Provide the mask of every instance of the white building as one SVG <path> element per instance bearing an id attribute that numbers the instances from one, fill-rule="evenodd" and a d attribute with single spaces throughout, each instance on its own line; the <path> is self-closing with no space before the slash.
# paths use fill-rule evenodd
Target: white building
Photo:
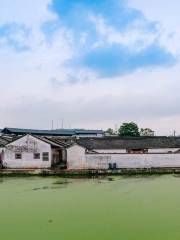
<path id="1" fill-rule="evenodd" d="M 91 139 L 82 139 L 78 140 L 76 144 L 67 148 L 67 169 L 111 169 L 134 168 L 176 168 L 180 167 L 180 138 L 158 137 L 141 137 L 139 138 L 113 138 Z"/>
<path id="2" fill-rule="evenodd" d="M 135 168 L 180 168 L 180 138 L 176 137 L 149 137 L 127 138 L 112 137 L 98 138 L 92 138 L 77 139 L 76 142 L 71 141 L 67 142 L 63 142 L 60 139 L 52 137 L 41 137 L 28 134 L 6 143 L 1 145 L 1 158 L 3 162 L 3 166 L 9 168 L 49 168 L 63 165 L 70 170 L 93 169 L 112 169 Z"/>
<path id="3" fill-rule="evenodd" d="M 27 134 L 27 135 L 20 137 L 17 139 L 7 144 L 6 144 L 1 153 L 1 158 L 3 162 L 3 166 L 7 168 L 49 168 L 56 164 L 58 164 L 64 161 L 65 159 L 64 151 L 63 149 L 64 147 L 59 144 L 52 141 L 48 139 L 30 135 L 31 134 Z"/>
<path id="4" fill-rule="evenodd" d="M 89 167 L 86 162 L 86 148 L 76 143 L 66 148 L 67 155 L 66 165 L 67 163 L 67 169 L 89 169 Z"/>

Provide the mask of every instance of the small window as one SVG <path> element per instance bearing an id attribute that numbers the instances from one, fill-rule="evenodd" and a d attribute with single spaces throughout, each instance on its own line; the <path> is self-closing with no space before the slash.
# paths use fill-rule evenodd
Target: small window
<path id="1" fill-rule="evenodd" d="M 15 159 L 22 159 L 22 154 L 20 153 L 15 153 Z"/>
<path id="2" fill-rule="evenodd" d="M 128 149 L 125 151 L 129 154 L 141 154 L 148 153 L 148 149 Z"/>
<path id="3" fill-rule="evenodd" d="M 49 161 L 49 153 L 47 152 L 43 152 L 43 161 Z"/>
<path id="4" fill-rule="evenodd" d="M 172 151 L 168 151 L 168 153 L 174 153 Z"/>
<path id="5" fill-rule="evenodd" d="M 40 159 L 40 153 L 34 153 L 34 159 Z"/>

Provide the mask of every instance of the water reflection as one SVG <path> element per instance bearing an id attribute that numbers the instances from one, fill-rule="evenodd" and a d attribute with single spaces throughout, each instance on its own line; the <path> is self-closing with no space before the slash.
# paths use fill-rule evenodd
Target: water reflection
<path id="1" fill-rule="evenodd" d="M 69 184 L 72 182 L 68 180 L 70 179 L 61 179 L 59 180 L 58 180 L 54 182 L 53 183 L 53 184 L 58 185 L 64 185 Z"/>
<path id="2" fill-rule="evenodd" d="M 55 181 L 54 181 L 47 186 L 48 185 L 40 187 L 36 187 L 31 190 L 35 191 L 42 190 L 59 189 L 66 188 L 68 184 L 72 183 L 73 182 L 68 179 L 59 179 Z"/>

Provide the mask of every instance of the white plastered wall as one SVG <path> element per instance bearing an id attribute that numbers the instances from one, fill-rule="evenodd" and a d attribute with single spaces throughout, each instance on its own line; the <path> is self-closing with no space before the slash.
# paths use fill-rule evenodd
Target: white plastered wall
<path id="1" fill-rule="evenodd" d="M 86 168 L 85 153 L 85 148 L 82 147 L 76 144 L 68 148 L 67 149 L 67 168 L 70 169 L 82 169 Z"/>
<path id="2" fill-rule="evenodd" d="M 85 164 L 87 169 L 106 169 L 109 167 L 109 163 L 114 164 L 112 163 L 116 163 L 118 169 L 119 168 L 140 168 L 161 167 L 180 167 L 180 154 L 176 154 L 170 153 L 172 154 L 167 154 L 161 153 L 163 154 L 87 154 L 85 158 L 86 160 Z"/>
<path id="3" fill-rule="evenodd" d="M 7 145 L 6 146 L 4 150 L 3 164 L 8 168 L 47 168 L 51 167 L 51 145 L 42 141 L 37 138 L 30 135 L 27 135 Z M 43 156 L 43 152 L 45 152 L 49 154 L 49 161 L 43 161 L 42 154 Z M 15 156 L 16 153 L 21 153 L 22 155 L 22 159 L 16 159 Z M 34 159 L 34 153 L 40 153 L 40 159 Z"/>

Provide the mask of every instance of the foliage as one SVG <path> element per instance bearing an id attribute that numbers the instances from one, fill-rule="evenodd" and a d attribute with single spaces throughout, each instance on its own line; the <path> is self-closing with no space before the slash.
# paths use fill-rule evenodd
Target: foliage
<path id="1" fill-rule="evenodd" d="M 154 131 L 149 128 L 141 128 L 140 133 L 141 136 L 154 136 Z"/>
<path id="2" fill-rule="evenodd" d="M 121 136 L 130 136 L 135 137 L 140 136 L 139 129 L 137 124 L 133 122 L 129 122 L 131 123 L 123 123 L 120 127 L 118 131 L 118 135 Z"/>
<path id="3" fill-rule="evenodd" d="M 108 135 L 114 135 L 114 130 L 111 128 L 109 128 L 104 132 Z"/>

